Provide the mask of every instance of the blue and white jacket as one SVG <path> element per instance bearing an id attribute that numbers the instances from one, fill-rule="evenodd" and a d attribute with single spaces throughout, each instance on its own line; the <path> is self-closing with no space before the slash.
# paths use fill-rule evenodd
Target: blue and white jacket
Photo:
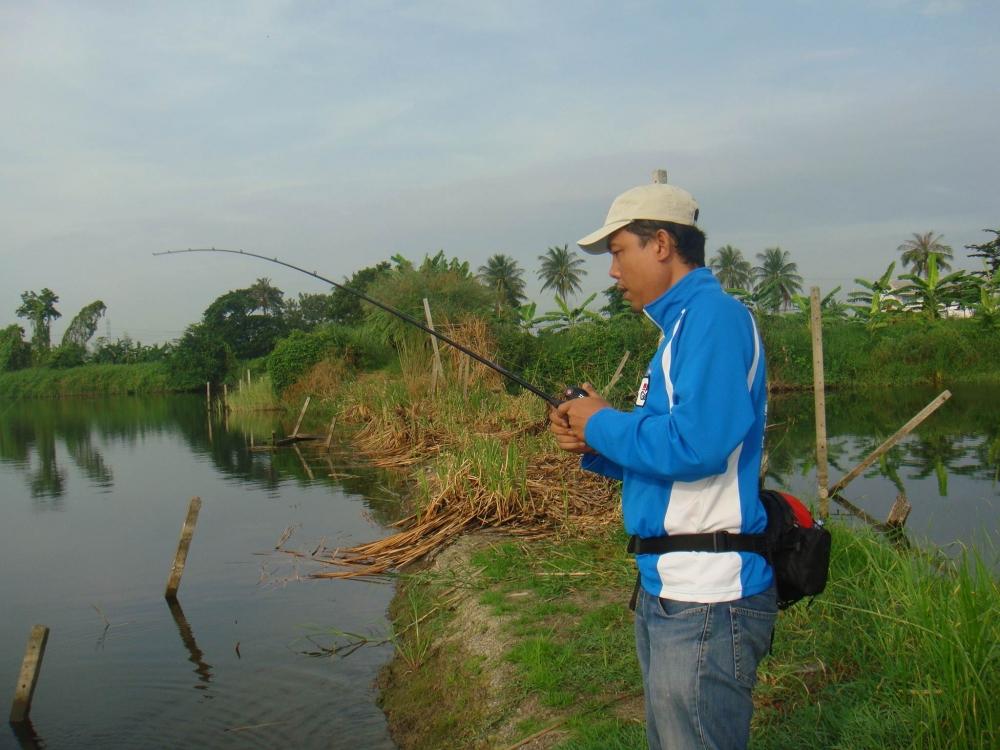
<path id="1" fill-rule="evenodd" d="M 598 453 L 583 456 L 582 468 L 624 481 L 621 495 L 626 533 L 646 537 L 725 530 L 734 533 L 762 533 L 768 522 L 758 492 L 766 413 L 766 383 L 763 351 L 753 318 L 743 304 L 726 294 L 708 268 L 692 270 L 644 310 L 662 332 L 662 338 L 640 387 L 635 409 L 628 413 L 605 407 L 590 417 L 585 430 L 586 443 Z M 706 602 L 729 601 L 762 592 L 771 586 L 774 574 L 762 555 L 742 552 L 673 552 L 636 556 L 643 586 L 651 595 L 683 601 Z"/>

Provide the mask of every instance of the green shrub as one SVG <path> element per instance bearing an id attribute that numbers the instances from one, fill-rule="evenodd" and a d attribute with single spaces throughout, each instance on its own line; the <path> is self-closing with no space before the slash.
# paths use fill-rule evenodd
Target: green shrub
<path id="1" fill-rule="evenodd" d="M 371 330 L 366 327 L 350 327 L 331 323 L 308 333 L 296 331 L 280 341 L 267 359 L 267 369 L 275 392 L 279 394 L 293 384 L 311 367 L 324 358 L 337 358 L 350 367 L 368 370 L 385 362 L 388 347 L 373 336 Z"/>

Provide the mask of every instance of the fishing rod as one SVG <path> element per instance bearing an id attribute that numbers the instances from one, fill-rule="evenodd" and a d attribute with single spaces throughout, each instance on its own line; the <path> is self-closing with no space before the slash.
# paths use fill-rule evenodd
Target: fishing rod
<path id="1" fill-rule="evenodd" d="M 236 254 L 256 258 L 295 270 L 317 279 L 355 296 L 395 316 L 446 343 L 538 396 L 555 409 L 559 407 L 563 400 L 587 397 L 589 393 L 578 387 L 567 387 L 562 394 L 562 400 L 553 397 L 515 373 L 481 355 L 406 313 L 391 307 L 359 291 L 333 281 L 317 273 L 278 259 L 247 251 L 216 248 L 197 248 L 154 252 L 154 256 L 202 252 Z"/>

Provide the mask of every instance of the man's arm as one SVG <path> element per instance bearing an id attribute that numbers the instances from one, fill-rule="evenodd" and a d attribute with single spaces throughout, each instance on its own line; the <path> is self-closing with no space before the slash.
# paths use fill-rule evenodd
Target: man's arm
<path id="1" fill-rule="evenodd" d="M 653 414 L 644 409 L 626 413 L 607 407 L 596 408 L 589 398 L 563 405 L 571 430 L 602 456 L 618 465 L 643 474 L 669 480 L 692 481 L 725 471 L 728 456 L 745 437 L 754 421 L 754 410 L 747 381 L 755 352 L 753 328 L 748 316 L 735 317 L 729 308 L 686 318 L 683 343 L 675 354 L 677 378 L 674 382 L 674 406 L 667 414 Z"/>

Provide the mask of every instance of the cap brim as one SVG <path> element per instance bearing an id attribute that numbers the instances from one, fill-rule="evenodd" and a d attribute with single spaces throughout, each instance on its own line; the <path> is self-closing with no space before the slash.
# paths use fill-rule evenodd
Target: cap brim
<path id="1" fill-rule="evenodd" d="M 632 219 L 628 219 L 607 224 L 576 242 L 586 252 L 592 254 L 601 254 L 608 251 L 604 242 L 608 236 L 631 223 Z"/>

